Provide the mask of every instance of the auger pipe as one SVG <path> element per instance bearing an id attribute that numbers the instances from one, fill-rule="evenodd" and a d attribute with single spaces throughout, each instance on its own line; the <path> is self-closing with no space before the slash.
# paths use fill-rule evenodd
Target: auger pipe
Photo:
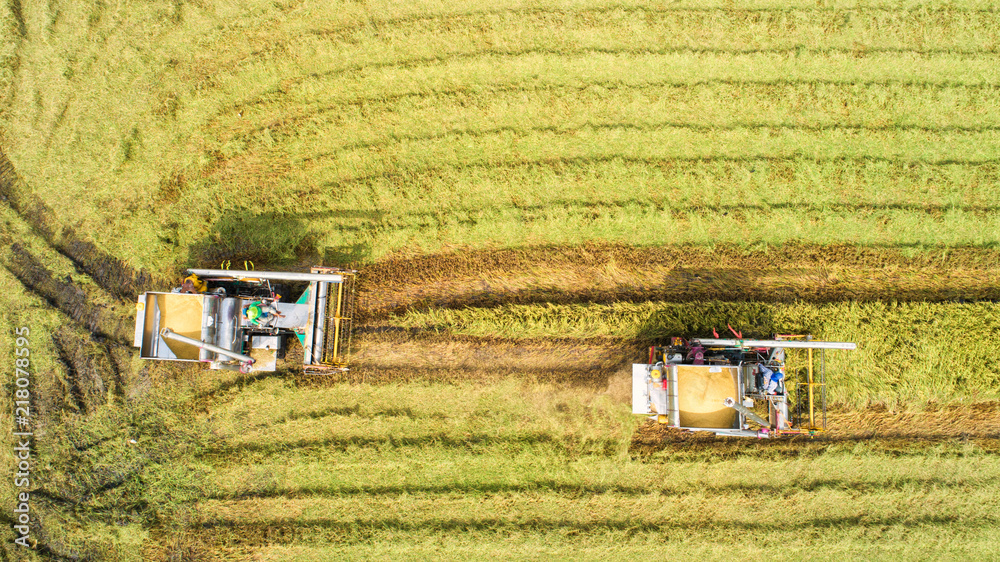
<path id="1" fill-rule="evenodd" d="M 742 340 L 732 339 L 693 339 L 692 342 L 696 342 L 704 346 L 723 346 L 742 347 L 746 348 L 751 347 L 758 347 L 775 348 L 773 347 L 804 349 L 829 349 L 852 350 L 857 349 L 857 344 L 850 342 L 808 341 L 759 340 L 754 340 L 746 339 Z"/>
<path id="2" fill-rule="evenodd" d="M 240 279 L 260 279 L 294 281 L 324 281 L 332 283 L 339 283 L 343 282 L 343 276 L 338 274 L 305 273 L 297 272 L 256 271 L 238 270 L 192 269 L 187 269 L 188 273 L 195 274 L 202 277 L 218 277 Z"/>
<path id="3" fill-rule="evenodd" d="M 746 417 L 764 427 L 770 427 L 770 424 L 762 418 L 741 404 L 737 403 L 732 397 L 725 399 L 724 404 L 726 406 L 734 409 L 741 413 Z"/>
<path id="4" fill-rule="evenodd" d="M 251 364 L 255 362 L 253 358 L 246 355 L 240 354 L 206 342 L 178 334 L 167 328 L 161 330 L 160 335 L 165 338 L 188 344 L 217 353 L 245 363 Z"/>

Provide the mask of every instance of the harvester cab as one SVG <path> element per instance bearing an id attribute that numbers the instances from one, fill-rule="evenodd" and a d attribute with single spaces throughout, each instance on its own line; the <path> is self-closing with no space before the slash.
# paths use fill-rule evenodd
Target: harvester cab
<path id="1" fill-rule="evenodd" d="M 826 430 L 825 350 L 855 350 L 855 343 L 816 341 L 809 336 L 779 335 L 772 340 L 728 339 L 694 339 L 672 338 L 669 345 L 650 347 L 648 364 L 632 364 L 633 414 L 645 415 L 667 426 L 688 431 L 708 431 L 719 435 L 763 438 L 804 434 L 811 435 Z M 789 349 L 806 349 L 803 380 L 785 380 L 788 369 L 785 351 Z M 818 354 L 819 369 L 813 368 Z"/>
<path id="2" fill-rule="evenodd" d="M 134 344 L 143 359 L 195 362 L 207 362 L 212 369 L 238 370 L 245 373 L 276 370 L 293 336 L 300 341 L 303 351 L 303 369 L 306 373 L 319 374 L 346 370 L 350 341 L 356 271 L 314 266 L 309 273 L 233 270 L 188 269 L 189 276 L 180 287 L 170 292 L 146 292 L 138 297 Z M 296 300 L 286 303 L 288 291 L 301 293 Z"/>

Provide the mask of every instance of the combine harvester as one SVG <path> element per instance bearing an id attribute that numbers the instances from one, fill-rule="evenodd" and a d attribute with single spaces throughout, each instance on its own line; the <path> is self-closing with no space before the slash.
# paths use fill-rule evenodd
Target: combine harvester
<path id="1" fill-rule="evenodd" d="M 181 287 L 171 292 L 147 292 L 138 297 L 134 345 L 140 349 L 140 358 L 147 359 L 209 363 L 210 368 L 251 372 L 275 371 L 287 348 L 287 338 L 298 337 L 303 349 L 303 370 L 311 375 L 347 370 L 346 356 L 350 345 L 350 329 L 356 271 L 314 266 L 310 273 L 192 269 Z M 295 302 L 282 302 L 289 287 L 298 286 L 303 293 Z"/>
<path id="2" fill-rule="evenodd" d="M 670 346 L 651 346 L 648 364 L 633 364 L 633 413 L 646 415 L 669 427 L 690 431 L 706 431 L 725 436 L 741 436 L 763 438 L 798 435 L 813 435 L 826 429 L 825 350 L 856 350 L 856 343 L 815 341 L 809 336 L 778 335 L 772 340 L 728 339 L 692 339 L 672 338 Z M 784 381 L 773 380 L 772 372 L 785 373 L 788 366 L 785 361 L 785 349 L 807 349 L 805 380 L 789 384 L 794 395 L 794 415 L 790 417 L 790 397 Z M 819 350 L 819 373 L 814 373 L 814 350 Z"/>

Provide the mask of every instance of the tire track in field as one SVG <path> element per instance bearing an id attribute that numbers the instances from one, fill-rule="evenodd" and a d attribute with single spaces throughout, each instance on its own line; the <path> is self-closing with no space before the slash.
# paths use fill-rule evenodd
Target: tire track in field
<path id="1" fill-rule="evenodd" d="M 102 250 L 95 244 L 78 236 L 73 229 L 63 226 L 56 220 L 50 208 L 36 195 L 31 191 L 17 173 L 12 163 L 0 147 L 0 198 L 52 248 L 71 261 L 78 270 L 92 278 L 102 291 L 118 300 L 130 301 L 135 299 L 137 295 L 158 282 L 150 273 L 144 270 L 137 271 L 121 260 Z"/>
<path id="2" fill-rule="evenodd" d="M 37 407 L 43 419 L 57 420 L 62 411 L 91 412 L 106 402 L 109 395 L 124 396 L 135 378 L 129 364 L 133 325 L 133 307 L 123 303 L 137 284 L 146 283 L 151 278 L 143 272 L 135 272 L 118 260 L 99 250 L 91 243 L 77 239 L 71 230 L 62 228 L 53 218 L 50 210 L 34 195 L 30 194 L 7 157 L 0 148 L 0 196 L 32 235 L 74 266 L 77 273 L 88 277 L 93 282 L 81 282 L 68 275 L 63 278 L 54 275 L 37 251 L 33 251 L 29 240 L 13 240 L 14 226 L 0 230 L 0 240 L 9 245 L 0 255 L 0 265 L 20 282 L 25 291 L 40 298 L 66 318 L 58 331 L 49 335 L 65 373 L 51 375 L 62 381 L 63 395 L 48 396 Z"/>
<path id="3" fill-rule="evenodd" d="M 131 323 L 125 315 L 133 309 L 121 302 L 134 299 L 138 288 L 146 285 L 152 278 L 145 272 L 136 272 L 117 259 L 103 252 L 90 242 L 78 239 L 72 229 L 63 228 L 55 220 L 49 208 L 36 195 L 28 193 L 28 189 L 15 170 L 13 165 L 0 148 L 0 196 L 22 223 L 48 247 L 70 262 L 78 273 L 89 277 L 94 283 L 81 283 L 68 276 L 63 279 L 57 278 L 24 240 L 12 239 L 14 229 L 0 231 L 0 235 L 9 246 L 0 262 L 30 292 L 40 297 L 67 316 L 74 323 L 101 340 L 107 339 L 116 344 L 130 344 L 132 333 Z"/>

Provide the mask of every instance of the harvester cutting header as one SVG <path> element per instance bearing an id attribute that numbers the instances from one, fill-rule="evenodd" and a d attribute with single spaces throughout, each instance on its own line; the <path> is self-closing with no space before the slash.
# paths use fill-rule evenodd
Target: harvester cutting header
<path id="1" fill-rule="evenodd" d="M 314 266 L 309 273 L 212 269 L 190 269 L 182 285 L 171 292 L 147 292 L 138 297 L 134 345 L 140 349 L 140 357 L 146 359 L 207 362 L 212 369 L 238 370 L 242 372 L 275 371 L 287 348 L 286 339 L 295 336 L 302 343 L 304 372 L 319 374 L 348 369 L 346 358 L 350 343 L 350 329 L 356 271 Z M 284 302 L 297 285 L 301 294 L 294 302 Z"/>
<path id="2" fill-rule="evenodd" d="M 812 434 L 826 430 L 825 350 L 856 350 L 856 343 L 816 341 L 809 336 L 779 335 L 772 340 L 728 339 L 694 339 L 672 338 L 670 345 L 651 347 L 648 364 L 633 364 L 633 413 L 646 415 L 669 427 L 692 431 L 709 431 L 718 435 L 766 438 L 787 435 Z M 786 349 L 807 349 L 804 381 L 786 382 Z M 814 350 L 819 350 L 819 370 L 814 372 Z"/>

